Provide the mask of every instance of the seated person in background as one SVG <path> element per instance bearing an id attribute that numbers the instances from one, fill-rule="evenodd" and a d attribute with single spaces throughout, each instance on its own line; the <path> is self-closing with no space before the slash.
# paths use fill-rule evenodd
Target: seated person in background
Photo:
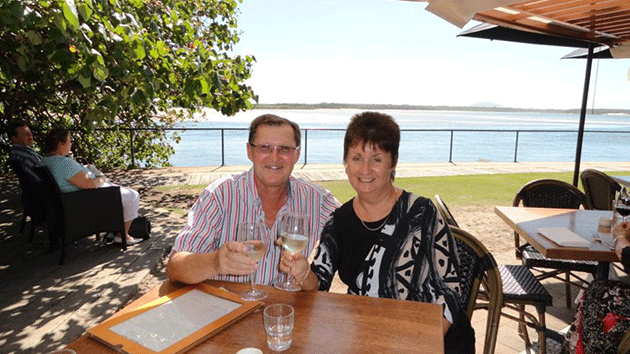
<path id="1" fill-rule="evenodd" d="M 192 284 L 201 282 L 207 279 L 218 279 L 239 282 L 248 280 L 241 275 L 251 274 L 255 269 L 256 263 L 246 256 L 246 246 L 236 240 L 237 224 L 261 222 L 266 225 L 266 251 L 259 263 L 254 282 L 260 284 L 271 284 L 278 273 L 281 249 L 273 244 L 278 234 L 278 229 L 282 215 L 292 212 L 310 215 L 311 236 L 305 251 L 310 253 L 319 240 L 319 236 L 326 221 L 339 204 L 332 194 L 324 188 L 291 176 L 295 163 L 299 160 L 300 130 L 296 123 L 274 115 L 268 114 L 255 118 L 250 125 L 249 138 L 246 144 L 247 155 L 254 165 L 249 171 L 217 180 L 206 188 L 190 210 L 187 224 L 176 239 L 167 266 L 167 274 L 171 280 Z"/>
<path id="2" fill-rule="evenodd" d="M 34 179 L 35 175 L 32 168 L 41 163 L 42 157 L 34 151 L 31 147 L 33 143 L 33 136 L 27 124 L 22 121 L 12 121 L 9 125 L 8 130 L 8 134 L 12 145 L 8 158 L 9 162 L 17 162 L 23 169 L 24 173 L 29 173 Z M 21 172 L 15 171 L 17 173 Z"/>
<path id="3" fill-rule="evenodd" d="M 572 323 L 566 335 L 562 353 L 616 353 L 617 347 L 625 333 L 630 329 L 630 284 L 616 280 L 594 280 L 585 291 Z M 616 226 L 613 232 L 615 239 L 615 252 L 622 264 L 626 273 L 630 273 L 630 223 L 622 222 Z"/>
<path id="4" fill-rule="evenodd" d="M 42 160 L 43 164 L 48 166 L 60 189 L 64 193 L 77 191 L 83 189 L 91 189 L 103 186 L 112 186 L 113 184 L 105 183 L 105 177 L 95 177 L 88 169 L 77 162 L 73 158 L 65 156 L 70 153 L 72 142 L 69 130 L 57 128 L 55 128 L 46 135 L 44 149 L 46 153 Z M 120 187 L 123 211 L 124 223 L 127 241 L 127 245 L 132 245 L 143 241 L 129 236 L 128 231 L 132 221 L 137 217 L 139 206 L 139 195 L 135 190 L 123 187 Z M 113 241 L 117 243 L 122 243 L 120 236 L 116 236 Z"/>
<path id="5" fill-rule="evenodd" d="M 412 194 L 393 185 L 400 138 L 399 127 L 389 115 L 373 112 L 364 112 L 353 117 L 346 131 L 344 142 L 344 163 L 349 181 L 357 195 L 334 212 L 325 226 L 311 267 L 301 253 L 294 256 L 284 251 L 280 269 L 294 276 L 305 290 L 329 290 L 336 271 L 340 278 L 348 287 L 348 293 L 367 296 L 408 300 L 442 304 L 444 317 L 445 353 L 474 353 L 474 331 L 466 314 L 458 294 L 460 284 L 459 263 L 454 239 L 431 200 Z"/>

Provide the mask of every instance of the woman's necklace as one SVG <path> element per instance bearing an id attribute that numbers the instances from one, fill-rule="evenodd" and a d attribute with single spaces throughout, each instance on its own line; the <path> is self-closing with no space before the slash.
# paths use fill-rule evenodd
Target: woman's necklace
<path id="1" fill-rule="evenodd" d="M 374 228 L 372 228 L 368 227 L 364 221 L 359 216 L 359 219 L 364 227 L 369 231 L 373 232 L 378 231 L 385 225 L 389 217 L 388 216 L 390 215 L 386 216 L 382 223 L 378 226 Z M 396 197 L 397 193 L 397 189 L 394 186 L 393 191 L 395 192 L 390 195 L 394 197 L 395 199 Z"/>
<path id="2" fill-rule="evenodd" d="M 384 221 L 380 225 L 375 228 L 371 228 L 367 226 L 365 222 L 361 219 L 360 220 L 362 224 L 367 230 L 372 232 L 380 230 L 385 224 L 387 222 L 388 218 L 387 216 Z"/>

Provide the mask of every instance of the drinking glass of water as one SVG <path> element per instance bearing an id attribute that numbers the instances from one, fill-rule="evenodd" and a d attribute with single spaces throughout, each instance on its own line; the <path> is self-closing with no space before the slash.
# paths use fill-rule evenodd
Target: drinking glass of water
<path id="1" fill-rule="evenodd" d="M 246 223 L 238 226 L 237 231 L 237 241 L 244 243 L 247 247 L 247 256 L 257 262 L 261 260 L 266 250 L 266 244 L 264 241 L 264 236 L 267 228 L 261 223 L 254 223 L 252 224 Z M 254 301 L 263 299 L 268 295 L 263 291 L 255 288 L 254 282 L 255 270 L 250 276 L 250 282 L 251 286 L 249 291 L 244 292 L 240 294 L 241 298 L 246 301 Z"/>
<path id="2" fill-rule="evenodd" d="M 292 254 L 295 254 L 305 249 L 308 242 L 309 226 L 308 228 L 309 217 L 305 214 L 289 213 L 282 216 L 279 229 L 280 239 L 283 249 L 288 251 Z M 302 288 L 295 281 L 293 277 L 282 273 L 278 275 L 278 276 L 274 283 L 274 287 L 282 290 L 291 291 L 298 291 Z"/>
<path id="3" fill-rule="evenodd" d="M 283 351 L 291 347 L 292 339 L 292 332 L 294 325 L 294 311 L 293 307 L 287 304 L 273 304 L 266 307 L 263 312 L 265 330 L 267 335 L 267 342 L 270 349 L 274 351 Z"/>

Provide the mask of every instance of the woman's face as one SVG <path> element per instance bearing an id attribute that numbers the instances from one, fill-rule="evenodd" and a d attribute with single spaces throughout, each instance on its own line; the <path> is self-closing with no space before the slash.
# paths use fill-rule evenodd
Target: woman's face
<path id="1" fill-rule="evenodd" d="M 70 134 L 68 134 L 66 138 L 65 142 L 59 143 L 59 152 L 61 156 L 65 156 L 69 154 L 71 149 L 72 143 L 72 139 Z"/>
<path id="2" fill-rule="evenodd" d="M 392 160 L 391 154 L 382 150 L 375 145 L 359 143 L 349 148 L 347 157 L 345 162 L 346 166 L 346 171 L 350 183 L 358 195 L 365 195 L 384 191 L 392 186 L 391 173 L 395 167 Z"/>

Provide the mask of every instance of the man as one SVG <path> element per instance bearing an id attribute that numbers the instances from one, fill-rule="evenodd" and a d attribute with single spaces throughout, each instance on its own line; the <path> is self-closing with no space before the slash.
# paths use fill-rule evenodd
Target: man
<path id="1" fill-rule="evenodd" d="M 9 124 L 8 133 L 12 145 L 9 156 L 9 161 L 14 167 L 16 163 L 21 167 L 23 172 L 29 174 L 35 178 L 33 168 L 37 165 L 41 163 L 42 157 L 34 151 L 31 147 L 33 143 L 33 136 L 31 130 L 25 122 L 21 121 L 14 121 Z M 23 173 L 20 171 L 14 171 L 18 174 Z"/>
<path id="2" fill-rule="evenodd" d="M 340 205 L 330 192 L 314 184 L 294 178 L 291 174 L 295 164 L 299 160 L 300 130 L 296 123 L 274 115 L 266 114 L 254 119 L 250 126 L 247 154 L 254 166 L 248 171 L 216 181 L 206 188 L 188 214 L 188 223 L 176 239 L 167 267 L 167 274 L 171 280 L 194 284 L 211 278 L 232 281 L 242 281 L 257 268 L 255 282 L 261 284 L 271 284 L 278 272 L 281 250 L 274 243 L 277 238 L 280 216 L 290 212 L 309 214 L 310 228 L 309 243 L 304 251 L 307 256 L 318 242 L 322 228 L 331 213 Z M 236 241 L 237 224 L 261 222 L 267 226 L 265 238 L 266 253 L 258 265 L 246 255 L 246 246 Z"/>

